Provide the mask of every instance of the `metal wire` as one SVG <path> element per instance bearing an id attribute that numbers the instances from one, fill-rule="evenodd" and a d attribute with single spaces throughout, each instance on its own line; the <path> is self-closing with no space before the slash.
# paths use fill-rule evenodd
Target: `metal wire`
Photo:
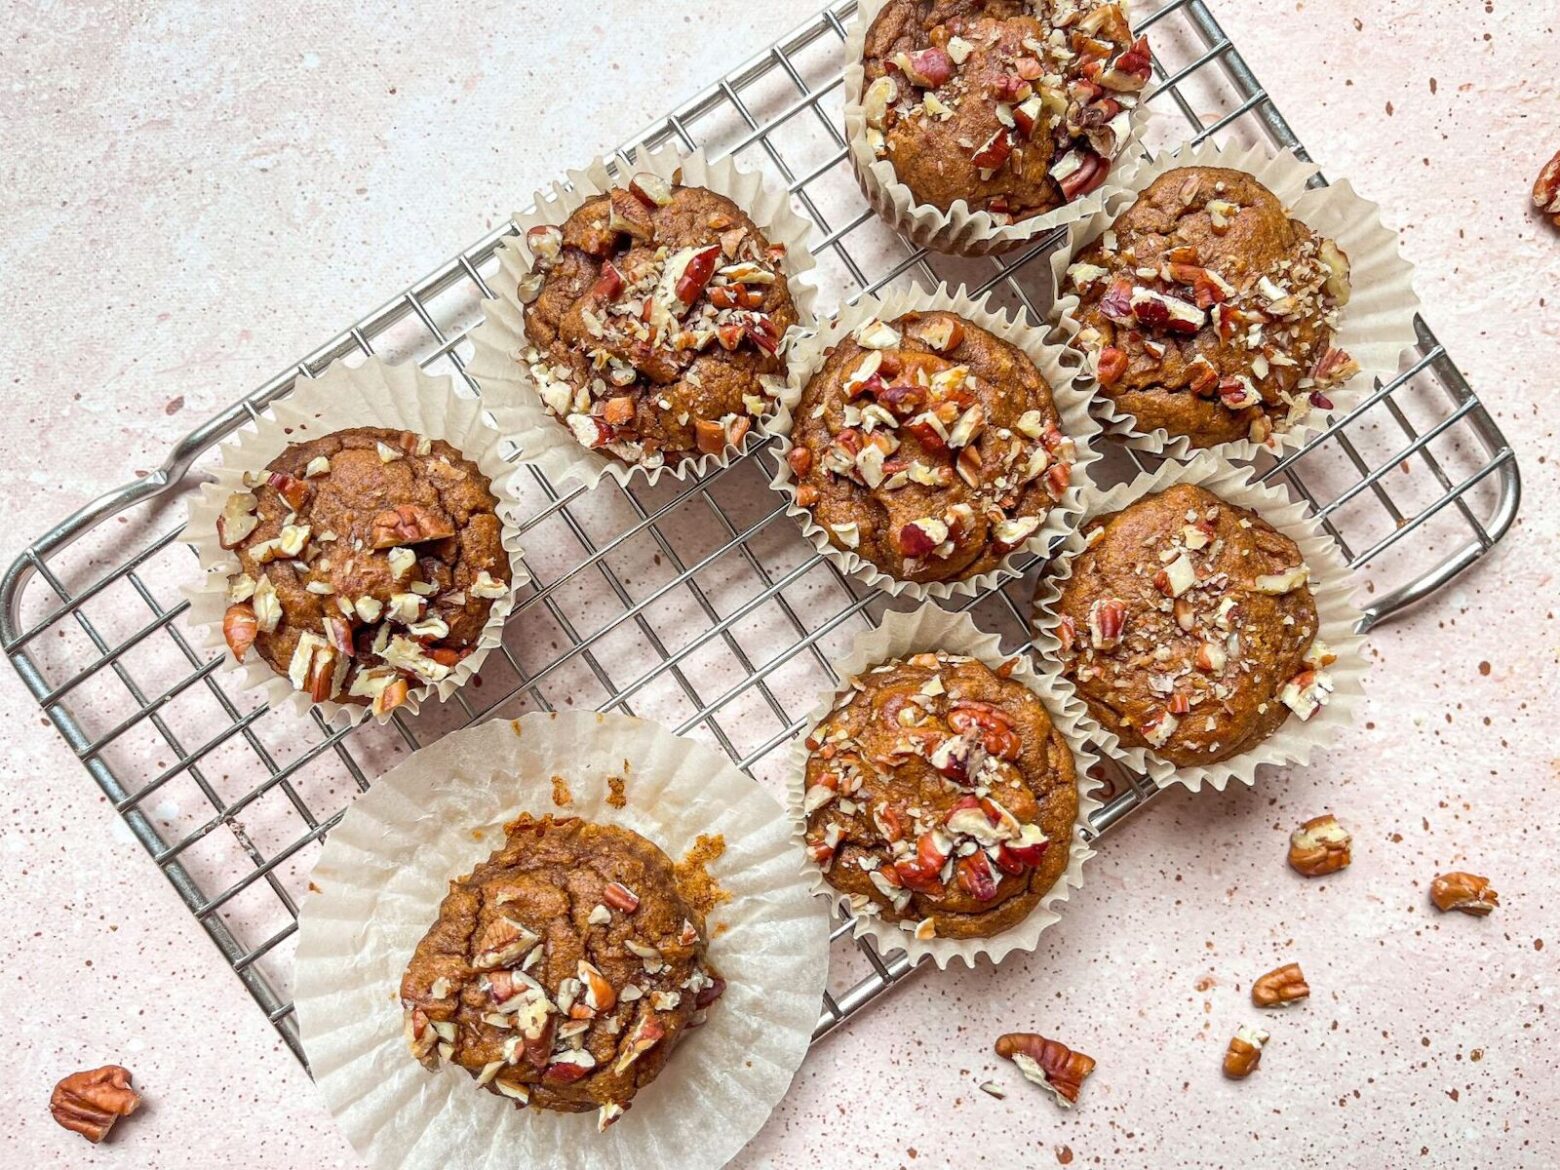
<path id="1" fill-rule="evenodd" d="M 318 718 L 301 726 L 235 694 L 179 628 L 186 603 L 164 604 L 153 583 L 179 549 L 179 527 L 146 534 L 107 523 L 132 509 L 147 518 L 198 478 L 191 467 L 221 439 L 331 361 L 388 353 L 464 379 L 465 338 L 508 225 L 490 234 L 183 439 L 158 471 L 95 501 L 35 540 L 0 579 L 0 644 L 41 707 L 301 1061 L 303 1055 L 287 994 L 287 952 L 308 863 L 351 799 L 403 751 L 480 718 L 569 704 L 666 713 L 678 732 L 709 738 L 750 772 L 776 768 L 821 689 L 835 685 L 828 648 L 875 622 L 892 602 L 844 575 L 804 543 L 769 491 L 761 454 L 674 487 L 559 491 L 533 468 L 527 548 L 575 550 L 570 556 L 528 563 L 533 579 L 509 623 L 527 638 L 498 648 L 474 686 L 434 713 L 394 720 L 391 732 L 331 730 Z M 1451 581 L 1504 537 L 1517 512 L 1521 485 L 1511 448 L 1423 320 L 1413 362 L 1309 443 L 1262 472 L 1311 506 L 1353 564 L 1388 582 L 1366 610 L 1363 628 L 1390 619 Z M 817 226 L 812 249 L 851 299 L 899 283 L 963 282 L 1043 321 L 1049 293 L 1045 259 L 1059 231 L 1010 256 L 969 263 L 926 254 L 894 239 L 853 192 L 839 120 L 840 52 L 853 2 L 837 3 L 630 140 L 618 155 L 672 141 L 765 169 Z M 1242 135 L 1305 151 L 1202 0 L 1150 0 L 1138 22 L 1155 42 L 1158 108 L 1186 119 L 1195 138 Z M 905 981 L 913 971 L 903 950 L 884 955 L 842 921 L 834 928 L 836 967 L 846 980 L 825 995 L 816 1040 Z M 1027 589 L 1021 581 L 961 604 L 1015 650 L 1025 642 Z M 1145 778 L 1109 769 L 1107 802 L 1091 826 L 1099 836 L 1148 803 L 1157 791 Z M 162 804 L 171 790 L 199 793 L 200 814 L 174 826 Z M 102 620 L 128 599 L 151 615 L 129 632 Z M 657 579 L 648 587 L 626 569 L 637 553 L 649 552 Z M 704 661 L 722 655 L 731 683 L 713 692 Z M 71 544 L 94 538 L 102 547 L 82 565 L 68 565 Z M 129 756 L 150 743 L 158 762 L 141 776 Z M 645 653 L 641 668 L 619 651 L 625 636 Z M 1143 466 L 1137 455 L 1117 455 L 1119 475 Z M 297 819 L 279 835 L 266 811 Z M 321 793 L 321 771 L 340 784 Z"/>

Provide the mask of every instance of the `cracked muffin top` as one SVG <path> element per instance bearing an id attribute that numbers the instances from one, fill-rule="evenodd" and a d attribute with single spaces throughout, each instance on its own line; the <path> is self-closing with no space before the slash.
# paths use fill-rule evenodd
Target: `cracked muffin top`
<path id="1" fill-rule="evenodd" d="M 1069 485 L 1076 453 L 1074 441 L 1063 434 L 1050 386 L 1023 351 L 951 312 L 908 312 L 890 323 L 870 319 L 828 352 L 823 366 L 809 381 L 795 409 L 788 462 L 795 477 L 797 504 L 809 510 L 835 547 L 851 550 L 896 579 L 922 583 L 965 580 L 990 570 L 1035 533 Z"/>
<path id="2" fill-rule="evenodd" d="M 973 658 L 942 653 L 922 653 L 877 667 L 855 679 L 810 737 L 803 803 L 808 851 L 833 887 L 851 896 L 853 911 L 911 925 L 920 939 L 991 937 L 1024 919 L 1067 868 L 1079 803 L 1073 753 L 1031 690 Z"/>
<path id="3" fill-rule="evenodd" d="M 241 662 L 251 649 L 313 700 L 370 706 L 380 715 L 405 702 L 412 688 L 441 682 L 476 645 L 494 602 L 508 594 L 512 575 L 489 480 L 453 446 L 405 431 L 363 427 L 289 445 L 263 472 L 245 474 L 246 489 L 230 496 L 218 521 L 220 545 L 236 554 L 240 569 L 230 577 L 223 631 L 231 652 Z"/>
<path id="4" fill-rule="evenodd" d="M 867 144 L 876 158 L 888 160 L 918 202 L 947 211 L 958 199 L 1006 224 L 1049 212 L 1100 187 L 1109 174 L 1116 151 L 1127 136 L 1130 112 L 1150 76 L 1151 62 L 1146 38 L 1132 36 L 1123 4 L 1091 0 L 889 0 L 865 37 L 863 105 Z"/>
<path id="5" fill-rule="evenodd" d="M 784 375 L 782 345 L 798 316 L 787 281 L 784 244 L 770 244 L 750 218 L 728 198 L 706 189 L 673 184 L 651 173 L 638 173 L 628 187 L 588 200 L 562 224 L 533 227 L 526 237 L 535 265 L 519 286 L 528 348 L 521 355 L 547 409 L 585 446 L 627 464 L 653 468 L 740 445 L 753 425 L 771 414 L 775 399 L 764 378 Z"/>
<path id="6" fill-rule="evenodd" d="M 1098 721 L 1129 747 L 1145 747 L 1178 766 L 1208 765 L 1234 757 L 1267 739 L 1292 714 L 1305 721 L 1327 702 L 1334 685 L 1326 669 L 1335 656 L 1317 636 L 1319 618 L 1299 546 L 1251 510 L 1228 503 L 1200 486 L 1178 485 L 1087 523 L 1088 548 L 1077 556 L 1057 606 L 1056 634 L 1062 645 L 1060 666 Z"/>
<path id="7" fill-rule="evenodd" d="M 687 1029 L 702 1023 L 705 1010 L 725 988 L 705 958 L 705 922 L 695 897 L 679 890 L 673 863 L 656 845 L 630 830 L 568 818 L 523 816 L 507 826 L 505 843 L 468 875 L 452 881 L 435 922 L 415 949 L 399 989 L 411 1055 L 432 1071 L 446 1062 L 465 1069 L 487 1091 L 523 1105 L 567 1112 L 598 1111 L 598 1128 L 604 1130 L 627 1110 L 635 1094 L 658 1076 Z"/>
<path id="8" fill-rule="evenodd" d="M 1081 299 L 1075 315 L 1083 327 L 1073 341 L 1095 372 L 1099 394 L 1136 418 L 1139 431 L 1161 428 L 1202 448 L 1243 439 L 1265 444 L 1295 425 L 1313 409 L 1332 409 L 1327 392 L 1357 375 L 1360 366 L 1335 344 L 1338 314 L 1350 297 L 1348 258 L 1334 244 L 1291 216 L 1275 195 L 1248 173 L 1220 168 L 1190 167 L 1170 170 L 1154 181 L 1099 239 L 1084 249 L 1067 271 L 1066 287 Z"/>

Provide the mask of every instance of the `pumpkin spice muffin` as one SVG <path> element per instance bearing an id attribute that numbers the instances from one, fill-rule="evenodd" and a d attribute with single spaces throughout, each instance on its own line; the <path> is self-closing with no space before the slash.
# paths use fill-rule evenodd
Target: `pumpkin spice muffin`
<path id="1" fill-rule="evenodd" d="M 1069 485 L 1077 448 L 1063 433 L 1049 384 L 1022 350 L 949 311 L 906 312 L 891 323 L 869 319 L 832 349 L 796 404 L 787 461 L 795 480 L 796 503 L 809 511 L 835 547 L 852 551 L 897 580 L 923 583 L 963 581 L 993 569 L 1036 532 Z"/>
<path id="2" fill-rule="evenodd" d="M 763 380 L 783 373 L 782 342 L 799 317 L 787 282 L 784 244 L 772 244 L 734 202 L 708 189 L 678 185 L 643 171 L 625 188 L 589 199 L 561 225 L 540 225 L 525 234 L 535 267 L 519 284 L 528 349 L 521 355 L 547 409 L 587 448 L 600 450 L 625 463 L 651 468 L 740 445 L 750 428 L 773 411 L 773 396 Z"/>
<path id="3" fill-rule="evenodd" d="M 986 938 L 1022 922 L 1066 870 L 1079 801 L 1072 751 L 1031 690 L 973 658 L 942 653 L 922 653 L 877 667 L 855 679 L 809 738 L 803 803 L 808 851 L 831 885 L 850 896 L 857 914 L 875 913 L 890 921 L 912 924 L 917 938 Z"/>
<path id="4" fill-rule="evenodd" d="M 1292 428 L 1312 410 L 1333 408 L 1326 392 L 1353 379 L 1360 366 L 1335 344 L 1339 311 L 1350 301 L 1349 260 L 1335 244 L 1296 220 L 1267 188 L 1244 171 L 1207 167 L 1171 169 L 1155 180 L 1100 238 L 1083 250 L 1067 271 L 1065 292 L 1076 293 L 1080 302 L 1073 314 L 1083 327 L 1072 343 L 1086 355 L 1100 394 L 1134 417 L 1141 432 L 1162 428 L 1200 448 L 1242 440 L 1264 443 Z"/>
<path id="5" fill-rule="evenodd" d="M 1250 510 L 1229 503 L 1199 486 L 1182 484 L 1138 500 L 1121 511 L 1093 518 L 1083 529 L 1089 544 L 1076 558 L 1056 606 L 1062 668 L 1095 718 L 1127 747 L 1144 747 L 1178 766 L 1210 765 L 1259 745 L 1292 715 L 1306 721 L 1328 701 L 1334 685 L 1326 669 L 1336 658 L 1318 637 L 1318 611 L 1309 584 L 1309 571 L 1295 542 Z"/>
<path id="6" fill-rule="evenodd" d="M 672 862 L 656 845 L 627 829 L 564 818 L 523 816 L 506 827 L 506 842 L 468 875 L 453 881 L 435 922 L 417 946 L 399 988 L 412 1055 L 432 1071 L 445 1061 L 465 1069 L 483 1089 L 516 1103 L 565 1112 L 596 1110 L 602 1131 L 626 1111 L 636 1093 L 659 1075 L 688 1028 L 697 1025 L 725 987 L 705 959 L 704 918 L 695 899 L 679 889 Z"/>
<path id="7" fill-rule="evenodd" d="M 475 648 L 495 600 L 508 596 L 511 574 L 495 498 L 486 477 L 452 445 L 399 430 L 360 426 L 289 446 L 261 472 L 245 474 L 246 489 L 230 496 L 216 524 L 221 546 L 236 555 L 240 569 L 230 577 L 223 634 L 234 657 L 242 661 L 251 649 L 314 701 L 370 706 L 380 716 L 405 702 L 411 689 L 440 682 Z"/>
<path id="8" fill-rule="evenodd" d="M 866 32 L 862 106 L 868 146 L 875 158 L 888 160 L 917 202 L 947 211 L 957 200 L 1005 225 L 1049 212 L 1102 186 L 1116 152 L 1127 136 L 1130 112 L 1151 74 L 1147 38 L 1132 37 L 1123 3 L 1037 3 L 1032 0 L 889 0 Z"/>

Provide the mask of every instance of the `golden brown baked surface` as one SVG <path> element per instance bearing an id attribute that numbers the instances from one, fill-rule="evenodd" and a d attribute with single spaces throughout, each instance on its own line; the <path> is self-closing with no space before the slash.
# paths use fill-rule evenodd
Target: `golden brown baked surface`
<path id="1" fill-rule="evenodd" d="M 630 188 L 587 200 L 563 225 L 532 228 L 526 237 L 537 264 L 521 286 L 528 349 L 523 356 L 547 408 L 585 445 L 625 462 L 651 467 L 740 444 L 752 425 L 772 411 L 773 400 L 761 381 L 764 375 L 784 375 L 781 340 L 798 319 L 786 278 L 783 245 L 771 245 L 750 218 L 730 200 L 707 189 L 671 185 L 651 174 L 640 174 Z"/>
<path id="2" fill-rule="evenodd" d="M 1023 920 L 1066 869 L 1078 804 L 1077 779 L 1071 750 L 1032 691 L 969 657 L 924 653 L 864 673 L 810 737 L 804 802 L 808 848 L 833 887 L 853 896 L 859 913 L 872 911 L 943 938 L 989 938 Z"/>
<path id="3" fill-rule="evenodd" d="M 705 958 L 704 915 L 677 886 L 672 862 L 655 844 L 628 830 L 567 817 L 521 817 L 506 827 L 506 842 L 470 874 L 452 882 L 436 921 L 415 949 L 399 989 L 412 1055 L 432 1070 L 447 1061 L 465 1069 L 488 1091 L 525 1105 L 570 1112 L 597 1109 L 601 1129 L 621 1115 L 639 1089 L 657 1077 L 684 1035 L 725 987 Z"/>
<path id="4" fill-rule="evenodd" d="M 1122 4 L 1082 0 L 1060 18 L 1051 7 L 1017 0 L 891 0 L 872 23 L 864 44 L 864 104 L 869 144 L 878 158 L 887 159 L 918 202 L 948 210 L 958 199 L 1006 224 L 1050 211 L 1099 187 L 1109 175 L 1116 147 L 1126 137 L 1129 111 L 1150 75 L 1147 39 L 1132 37 Z"/>
<path id="5" fill-rule="evenodd" d="M 249 647 L 312 698 L 389 709 L 404 699 L 408 688 L 439 682 L 476 643 L 494 601 L 507 594 L 511 574 L 495 498 L 479 468 L 448 444 L 393 429 L 353 428 L 290 446 L 253 479 L 256 486 L 231 498 L 218 527 L 224 546 L 233 550 L 241 565 L 229 583 L 230 606 L 224 628 L 230 647 L 241 660 Z"/>
<path id="6" fill-rule="evenodd" d="M 1153 182 L 1101 238 L 1083 250 L 1067 273 L 1067 289 L 1081 298 L 1076 315 L 1083 327 L 1075 341 L 1097 371 L 1098 392 L 1135 417 L 1142 432 L 1162 428 L 1200 448 L 1245 439 L 1262 442 L 1294 425 L 1313 409 L 1331 409 L 1326 391 L 1353 378 L 1359 366 L 1334 344 L 1338 311 L 1349 299 L 1349 261 L 1335 245 L 1292 217 L 1276 197 L 1248 173 L 1220 168 L 1189 167 L 1170 170 Z"/>
<path id="7" fill-rule="evenodd" d="M 798 489 L 798 504 L 809 509 L 836 547 L 850 549 L 897 579 L 919 582 L 964 580 L 997 567 L 1008 553 L 1032 536 L 1070 483 L 1075 444 L 1063 435 L 1049 385 L 1023 351 L 949 312 L 914 312 L 889 323 L 869 321 L 831 350 L 795 407 L 789 461 Z"/>
<path id="8" fill-rule="evenodd" d="M 1225 760 L 1261 743 L 1294 712 L 1307 719 L 1331 692 L 1330 653 L 1317 637 L 1318 618 L 1305 564 L 1295 543 L 1252 511 L 1229 504 L 1199 486 L 1179 485 L 1088 522 L 1089 547 L 1077 556 L 1057 607 L 1062 667 L 1097 720 L 1130 747 L 1146 747 L 1178 766 L 1203 765 Z"/>

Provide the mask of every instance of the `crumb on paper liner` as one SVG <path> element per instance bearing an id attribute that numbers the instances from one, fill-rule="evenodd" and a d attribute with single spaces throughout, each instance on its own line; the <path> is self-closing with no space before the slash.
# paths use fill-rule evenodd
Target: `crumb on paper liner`
<path id="1" fill-rule="evenodd" d="M 671 182 L 680 170 L 682 186 L 706 188 L 731 200 L 746 213 L 770 243 L 786 245 L 786 272 L 799 323 L 781 340 L 781 354 L 789 354 L 800 337 L 813 327 L 817 294 L 815 262 L 806 244 L 814 225 L 792 210 L 788 192 L 727 158 L 709 160 L 702 150 L 684 154 L 669 145 L 652 152 L 640 147 L 630 168 L 618 160 L 616 181 L 601 157 L 537 194 L 532 208 L 511 217 L 518 234 L 504 239 L 495 252 L 501 271 L 488 281 L 495 296 L 482 302 L 483 321 L 468 334 L 474 350 L 465 371 L 481 386 L 486 404 L 494 409 L 506 437 L 520 446 L 522 460 L 537 465 L 555 486 L 571 482 L 592 488 L 606 475 L 625 487 L 636 473 L 653 485 L 665 474 L 677 480 L 703 475 L 764 442 L 773 414 L 755 421 L 740 451 L 728 445 L 722 452 L 686 457 L 651 468 L 625 462 L 579 444 L 564 422 L 548 411 L 520 355 L 528 345 L 518 284 L 534 264 L 525 236 L 530 227 L 561 224 L 588 200 L 627 184 L 635 173 L 649 170 Z M 780 373 L 762 379 L 771 393 L 778 393 L 784 379 Z"/>
<path id="2" fill-rule="evenodd" d="M 988 307 L 990 292 L 973 300 L 962 285 L 953 291 L 945 284 L 930 292 L 916 288 L 864 296 L 796 345 L 770 431 L 779 439 L 771 451 L 776 467 L 770 484 L 787 499 L 786 514 L 797 521 L 810 544 L 847 573 L 884 592 L 922 600 L 976 595 L 1022 573 L 1015 563 L 1024 554 L 1048 558 L 1080 521 L 1089 484 L 1090 467 L 1101 457 L 1096 447 L 1101 428 L 1090 412 L 1090 394 L 1075 385 L 1076 373 L 1061 362 L 1063 350 L 1046 342 L 1041 328 L 1031 323 L 1020 309 L 1011 316 Z M 830 349 L 849 337 L 856 328 L 875 317 L 887 322 L 911 311 L 945 311 L 954 313 L 1024 352 L 1050 387 L 1062 432 L 1075 443 L 1072 480 L 1060 499 L 1051 506 L 1043 523 L 1026 541 L 1008 553 L 998 567 L 964 580 L 917 583 L 897 579 L 851 550 L 836 547 L 809 510 L 798 505 L 792 471 L 788 463 L 795 410 L 810 379 L 822 366 Z"/>
<path id="3" fill-rule="evenodd" d="M 909 187 L 898 180 L 891 160 L 875 158 L 865 139 L 866 121 L 863 107 L 865 39 L 874 19 L 891 0 L 862 0 L 847 29 L 844 47 L 844 120 L 848 156 L 863 196 L 883 220 L 913 243 L 938 251 L 968 257 L 1002 254 L 1033 242 L 1049 232 L 1096 214 L 1124 189 L 1124 175 L 1132 169 L 1132 160 L 1141 150 L 1145 129 L 1157 115 L 1147 106 L 1153 85 L 1139 93 L 1129 118 L 1127 138 L 1116 145 L 1110 172 L 1100 188 L 1047 213 L 1002 226 L 987 211 L 971 211 L 966 200 L 956 200 L 946 212 L 930 204 L 917 203 Z"/>
<path id="4" fill-rule="evenodd" d="M 1091 498 L 1086 519 L 1120 510 L 1135 500 L 1179 484 L 1196 484 L 1229 503 L 1253 510 L 1296 543 L 1311 574 L 1311 588 L 1318 615 L 1317 636 L 1337 654 L 1337 661 L 1327 668 L 1336 686 L 1328 702 L 1307 721 L 1291 714 L 1265 741 L 1229 759 L 1212 765 L 1180 768 L 1143 747 L 1128 747 L 1097 721 L 1079 699 L 1073 683 L 1059 669 L 1060 642 L 1054 633 L 1054 608 L 1071 573 L 1073 559 L 1087 547 L 1081 525 L 1037 582 L 1034 600 L 1034 645 L 1038 656 L 1064 689 L 1084 708 L 1078 721 L 1083 734 L 1109 757 L 1149 777 L 1162 789 L 1178 783 L 1195 792 L 1205 785 L 1222 792 L 1232 778 L 1252 787 L 1258 768 L 1309 764 L 1317 748 L 1328 747 L 1352 720 L 1363 695 L 1363 679 L 1367 669 L 1362 636 L 1355 631 L 1362 614 L 1351 599 L 1356 585 L 1335 543 L 1302 503 L 1290 500 L 1280 489 L 1255 482 L 1252 468 L 1229 465 L 1206 451 L 1185 464 L 1172 461 Z"/>
<path id="5" fill-rule="evenodd" d="M 428 699 L 446 700 L 478 671 L 488 653 L 499 645 L 518 590 L 530 581 L 522 559 L 516 467 L 503 456 L 501 436 L 485 418 L 480 400 L 457 394 L 451 377 L 430 375 L 411 363 L 393 365 L 372 357 L 357 367 L 336 360 L 317 378 L 297 380 L 294 390 L 224 441 L 219 448 L 221 463 L 190 503 L 184 537 L 196 550 L 203 572 L 201 582 L 183 589 L 190 606 L 189 620 L 204 648 L 222 653 L 226 675 L 237 676 L 242 689 L 262 692 L 271 707 L 305 715 L 314 707 L 332 727 L 350 726 L 369 716 L 369 707 L 330 701 L 314 703 L 252 650 L 241 664 L 233 661 L 222 632 L 229 576 L 238 570 L 238 556 L 221 547 L 215 524 L 229 495 L 244 489 L 243 473 L 262 470 L 290 445 L 360 426 L 405 430 L 453 445 L 489 479 L 502 525 L 501 543 L 509 558 L 511 580 L 508 594 L 494 601 L 475 648 L 440 683 L 416 687 L 397 710 L 413 716 Z M 375 718 L 383 724 L 394 711 Z"/>
<path id="6" fill-rule="evenodd" d="M 1066 273 L 1076 255 L 1101 235 L 1153 181 L 1170 170 L 1185 167 L 1222 168 L 1247 172 L 1260 182 L 1318 235 L 1332 239 L 1350 259 L 1350 303 L 1339 310 L 1339 328 L 1333 342 L 1359 362 L 1361 372 L 1344 385 L 1328 389 L 1332 409 L 1313 408 L 1292 427 L 1274 432 L 1268 445 L 1247 439 L 1195 449 L 1187 436 L 1172 436 L 1163 428 L 1140 432 L 1135 417 L 1104 396 L 1095 396 L 1094 407 L 1108 436 L 1133 449 L 1184 461 L 1204 449 L 1230 460 L 1253 460 L 1263 451 L 1277 457 L 1298 448 L 1327 424 L 1328 416 L 1344 417 L 1370 395 L 1376 377 L 1388 382 L 1400 371 L 1403 353 L 1418 344 L 1414 322 L 1421 305 L 1412 285 L 1413 267 L 1401 254 L 1399 236 L 1382 222 L 1380 206 L 1359 196 L 1346 179 L 1315 189 L 1307 185 L 1320 169 L 1286 149 L 1279 152 L 1263 145 L 1222 146 L 1209 139 L 1197 144 L 1186 143 L 1141 162 L 1123 176 L 1124 188 L 1114 193 L 1109 206 L 1070 226 L 1066 243 L 1051 254 L 1052 322 L 1066 348 L 1066 365 L 1077 370 L 1083 388 L 1094 391 L 1093 360 L 1070 346 L 1083 326 L 1074 315 L 1081 298 L 1067 290 Z"/>
<path id="7" fill-rule="evenodd" d="M 671 1165 L 714 1169 L 729 1160 L 763 1125 L 799 1067 L 818 1017 L 828 969 L 828 919 L 797 872 L 788 822 L 776 802 L 720 754 L 648 721 L 614 714 L 567 711 L 491 721 L 452 734 L 415 753 L 374 783 L 326 840 L 301 911 L 294 983 L 301 1038 L 324 1102 L 355 1148 L 377 1170 L 432 1170 L 454 1165 L 484 1170 L 539 1164 L 566 1170 L 652 1170 Z M 435 920 L 450 879 L 467 872 L 502 844 L 504 825 L 522 813 L 580 817 L 637 831 L 679 862 L 706 837 L 722 836 L 725 850 L 707 868 L 728 897 L 709 914 L 709 958 L 728 983 L 704 1026 L 688 1034 L 659 1076 L 604 1135 L 596 1131 L 596 1116 L 520 1108 L 477 1087 L 465 1071 L 448 1066 L 429 1074 L 406 1051 L 397 988 L 415 946 Z M 565 777 L 571 801 L 561 809 L 553 802 L 552 776 Z"/>
<path id="8" fill-rule="evenodd" d="M 848 688 L 850 680 L 887 661 L 935 650 L 973 657 L 994 670 L 1010 660 L 1018 663 L 1009 676 L 1034 692 L 1073 753 L 1078 787 L 1078 810 L 1069 847 L 1069 865 L 1023 921 L 989 938 L 920 940 L 913 936 L 911 924 L 898 924 L 870 914 L 853 914 L 853 936 L 870 936 L 882 951 L 906 949 L 912 965 L 928 959 L 944 970 L 957 958 L 973 969 L 982 955 L 995 965 L 1014 952 L 1034 951 L 1043 932 L 1060 920 L 1059 905 L 1083 885 L 1082 865 L 1095 854 L 1087 839 L 1090 819 L 1103 805 L 1092 793 L 1099 784 L 1089 774 L 1095 756 L 1087 744 L 1083 702 L 1049 673 L 1040 673 L 1027 653 L 1003 654 L 999 636 L 982 632 L 967 613 L 948 611 L 928 602 L 912 612 L 888 611 L 879 628 L 857 635 L 848 654 L 830 664 Z M 831 907 L 848 908 L 850 897 L 829 884 L 825 874 L 807 853 L 805 835 L 807 820 L 803 807 L 808 738 L 835 706 L 843 691 L 830 689 L 808 715 L 804 732 L 794 741 L 788 773 L 788 807 L 793 848 L 815 895 L 827 899 Z"/>

